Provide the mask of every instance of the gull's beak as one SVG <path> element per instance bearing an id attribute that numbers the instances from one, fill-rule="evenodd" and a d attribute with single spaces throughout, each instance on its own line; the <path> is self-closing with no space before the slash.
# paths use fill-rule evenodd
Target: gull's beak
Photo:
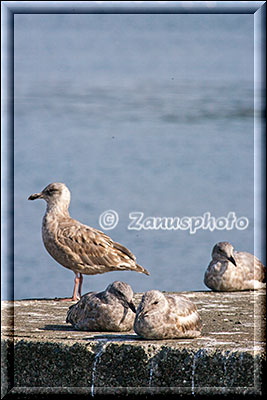
<path id="1" fill-rule="evenodd" d="M 137 310 L 139 314 L 144 314 L 145 310 L 144 312 L 145 306 L 145 305 L 141 303 L 140 302 Z"/>
<path id="2" fill-rule="evenodd" d="M 128 305 L 131 310 L 135 313 L 136 313 L 136 309 L 134 304 L 132 303 L 134 302 L 129 302 Z"/>
<path id="3" fill-rule="evenodd" d="M 233 256 L 229 256 L 231 257 L 228 257 L 228 260 L 232 262 L 235 266 L 237 266 L 236 263 L 236 262 Z"/>
<path id="4" fill-rule="evenodd" d="M 136 310 L 134 305 L 132 301 L 130 302 L 126 301 L 124 304 L 124 311 L 123 316 L 120 322 L 120 324 L 124 321 L 127 314 L 129 307 L 135 314 L 136 312 Z"/>
<path id="5" fill-rule="evenodd" d="M 28 197 L 28 200 L 33 200 L 43 198 L 43 196 L 42 192 L 40 193 L 33 194 Z"/>

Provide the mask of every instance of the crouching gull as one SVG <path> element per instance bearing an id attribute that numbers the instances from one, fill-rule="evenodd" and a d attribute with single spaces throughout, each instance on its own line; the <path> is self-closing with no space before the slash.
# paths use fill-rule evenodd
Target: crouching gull
<path id="1" fill-rule="evenodd" d="M 79 302 L 71 306 L 68 311 L 67 314 L 66 322 L 72 324 L 74 328 L 78 330 L 99 331 L 111 331 L 115 332 L 132 330 L 134 321 L 136 309 L 133 303 L 133 292 L 131 286 L 121 281 L 115 281 L 106 288 L 106 290 L 98 293 L 90 292 L 82 296 Z"/>
<path id="2" fill-rule="evenodd" d="M 134 331 L 140 336 L 146 339 L 161 339 L 184 338 L 194 338 L 201 335 L 201 320 L 196 307 L 191 301 L 183 296 L 179 295 L 164 294 L 158 290 L 152 290 L 145 293 L 137 309 L 134 324 Z"/>
<path id="3" fill-rule="evenodd" d="M 233 246 L 228 242 L 219 242 L 214 247 L 212 253 L 212 259 L 204 275 L 204 282 L 206 286 L 215 291 L 240 291 L 245 290 L 258 289 L 266 287 L 266 269 L 262 263 L 253 255 L 247 252 L 235 252 Z"/>
<path id="4" fill-rule="evenodd" d="M 113 271 L 131 270 L 149 275 L 149 272 L 144 268 L 136 263 L 136 257 L 127 248 L 113 240 L 102 232 L 98 230 L 83 224 L 70 217 L 68 210 L 71 197 L 69 189 L 62 183 L 51 183 L 40 192 L 29 196 L 28 200 L 43 199 L 47 202 L 46 212 L 43 218 L 42 227 L 42 236 L 45 247 L 49 254 L 60 264 L 65 267 L 74 271 L 75 275 L 73 295 L 71 299 L 65 299 L 76 301 L 81 297 L 81 293 L 83 278 L 83 274 L 92 275 Z"/>

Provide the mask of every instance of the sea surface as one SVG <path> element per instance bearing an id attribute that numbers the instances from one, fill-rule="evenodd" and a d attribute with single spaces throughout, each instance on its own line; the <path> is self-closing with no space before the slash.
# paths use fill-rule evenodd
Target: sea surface
<path id="1" fill-rule="evenodd" d="M 237 250 L 254 251 L 254 127 L 253 14 L 131 14 L 97 14 L 69 15 L 15 14 L 14 28 L 15 34 L 15 193 L 15 219 L 14 278 L 16 299 L 65 297 L 72 295 L 74 274 L 56 263 L 45 250 L 41 236 L 41 223 L 45 208 L 44 201 L 27 201 L 29 195 L 40 191 L 50 182 L 65 182 L 72 194 L 70 213 L 73 218 L 103 231 L 132 251 L 140 264 L 150 271 L 150 276 L 124 271 L 84 277 L 83 292 L 103 290 L 113 280 L 123 280 L 130 284 L 135 292 L 157 289 L 167 291 L 204 290 L 203 275 L 210 261 L 212 248 L 217 241 L 230 241 Z M 183 229 L 164 229 L 164 225 L 154 225 L 153 217 L 189 217 Z M 120 220 L 115 228 L 106 231 L 100 226 L 99 217 L 107 210 L 115 210 Z M 223 217 L 213 231 L 209 226 L 190 231 L 190 223 L 201 223 L 201 219 L 189 219 L 193 217 L 203 217 L 204 213 L 216 219 Z M 143 216 L 142 221 L 149 217 L 139 229 L 129 229 L 133 211 Z M 229 222 L 226 230 L 226 219 L 229 213 L 239 219 L 239 228 Z"/>

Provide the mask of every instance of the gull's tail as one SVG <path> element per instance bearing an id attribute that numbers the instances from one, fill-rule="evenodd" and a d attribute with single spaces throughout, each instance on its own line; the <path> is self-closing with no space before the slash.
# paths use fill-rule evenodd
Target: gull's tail
<path id="1" fill-rule="evenodd" d="M 137 272 L 143 273 L 147 275 L 151 275 L 150 274 L 146 269 L 141 266 L 137 264 L 136 265 L 137 268 L 136 269 Z"/>

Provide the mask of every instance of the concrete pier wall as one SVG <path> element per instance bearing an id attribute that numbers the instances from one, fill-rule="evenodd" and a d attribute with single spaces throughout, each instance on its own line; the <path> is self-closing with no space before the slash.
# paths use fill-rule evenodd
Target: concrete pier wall
<path id="1" fill-rule="evenodd" d="M 196 303 L 203 322 L 203 330 L 201 338 L 191 339 L 163 340 L 150 341 L 141 339 L 132 331 L 124 333 L 83 332 L 74 330 L 65 320 L 69 303 L 49 299 L 2 302 L 2 356 L 3 378 L 2 396 L 31 393 L 86 394 L 93 396 L 97 394 L 173 394 L 246 394 L 261 395 L 263 390 L 263 373 L 266 361 L 265 348 L 265 290 L 252 292 L 219 293 L 205 292 L 184 292 L 183 294 Z M 139 303 L 142 293 L 135 294 L 135 305 Z M 12 326 L 14 316 L 14 331 Z"/>

